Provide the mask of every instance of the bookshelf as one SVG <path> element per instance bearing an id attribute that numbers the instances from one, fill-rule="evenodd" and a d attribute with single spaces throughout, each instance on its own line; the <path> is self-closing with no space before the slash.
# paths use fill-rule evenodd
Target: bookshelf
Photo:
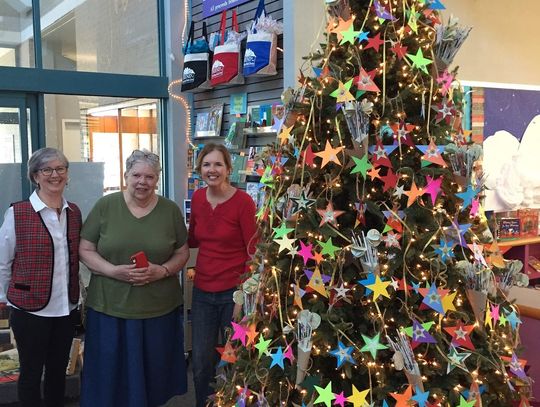
<path id="1" fill-rule="evenodd" d="M 530 265 L 530 256 L 540 259 L 540 236 L 535 237 L 520 238 L 509 240 L 499 240 L 498 243 L 500 249 L 507 259 L 517 259 L 523 261 L 523 270 L 528 276 L 530 281 L 539 280 L 534 282 L 540 282 L 540 271 Z"/>

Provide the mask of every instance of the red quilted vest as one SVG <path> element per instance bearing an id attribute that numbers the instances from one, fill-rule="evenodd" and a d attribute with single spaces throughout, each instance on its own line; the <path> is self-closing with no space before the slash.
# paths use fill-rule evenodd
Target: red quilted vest
<path id="1" fill-rule="evenodd" d="M 7 297 L 12 304 L 25 311 L 35 312 L 44 308 L 50 300 L 54 265 L 54 250 L 51 236 L 40 214 L 35 212 L 29 201 L 21 201 L 12 205 L 14 212 L 16 241 L 15 256 L 12 266 L 12 274 L 8 290 Z M 67 209 L 67 238 L 69 258 L 69 280 L 68 293 L 70 302 L 76 304 L 79 299 L 79 257 L 78 253 L 82 220 L 80 210 L 75 204 L 67 202 L 71 210 Z"/>

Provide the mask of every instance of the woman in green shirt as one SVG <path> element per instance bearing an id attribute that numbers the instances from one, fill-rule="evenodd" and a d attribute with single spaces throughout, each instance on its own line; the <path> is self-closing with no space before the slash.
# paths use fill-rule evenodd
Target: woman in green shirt
<path id="1" fill-rule="evenodd" d="M 178 274 L 188 259 L 187 233 L 181 211 L 175 203 L 155 194 L 161 168 L 158 156 L 150 152 L 135 150 L 126 161 L 125 179 L 127 190 L 102 197 L 90 212 L 81 232 L 80 257 L 92 272 L 87 297 L 87 330 L 85 344 L 85 358 L 82 378 L 81 407 L 152 407 L 164 404 L 171 397 L 185 393 L 187 389 L 183 343 L 183 332 L 181 311 L 182 297 Z M 148 266 L 132 265 L 131 256 L 142 251 L 147 256 Z"/>

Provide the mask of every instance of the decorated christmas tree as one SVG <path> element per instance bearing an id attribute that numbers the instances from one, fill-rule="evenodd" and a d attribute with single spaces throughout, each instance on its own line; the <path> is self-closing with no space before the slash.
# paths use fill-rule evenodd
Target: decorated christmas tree
<path id="1" fill-rule="evenodd" d="M 464 97 L 450 62 L 470 31 L 453 19 L 443 21 L 440 0 L 325 0 L 328 22 L 325 45 L 305 59 L 310 68 L 300 74 L 298 90 L 285 95 L 286 113 L 284 120 L 274 119 L 278 137 L 276 144 L 262 154 L 261 186 L 266 198 L 258 213 L 262 236 L 249 274 L 234 300 L 243 307 L 243 315 L 235 321 L 227 345 L 220 351 L 224 372 L 219 376 L 215 404 L 221 406 L 437 406 L 511 406 L 514 401 L 527 406 L 528 383 L 524 361 L 518 358 L 520 321 L 516 307 L 506 299 L 506 293 L 519 272 L 520 265 L 503 259 L 487 224 L 482 204 L 481 146 L 471 141 L 471 133 L 462 127 Z"/>

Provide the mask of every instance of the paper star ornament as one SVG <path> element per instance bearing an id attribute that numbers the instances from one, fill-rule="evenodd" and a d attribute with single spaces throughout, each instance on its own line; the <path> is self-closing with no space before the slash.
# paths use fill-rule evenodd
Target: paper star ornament
<path id="1" fill-rule="evenodd" d="M 360 74 L 354 78 L 354 83 L 358 90 L 368 91 L 373 92 L 380 92 L 380 90 L 371 77 L 363 68 L 360 68 Z"/>
<path id="2" fill-rule="evenodd" d="M 358 390 L 354 384 L 352 386 L 352 395 L 347 398 L 347 401 L 352 404 L 353 404 L 354 407 L 363 407 L 368 404 L 367 403 L 366 399 L 368 395 L 370 390 L 368 389 L 361 391 Z"/>
<path id="3" fill-rule="evenodd" d="M 396 400 L 396 404 L 395 407 L 410 407 L 411 403 L 412 395 L 412 387 L 410 384 L 403 393 L 392 393 L 391 391 L 390 395 Z"/>
<path id="4" fill-rule="evenodd" d="M 419 48 L 416 54 L 406 54 L 406 55 L 413 65 L 413 67 L 417 68 L 428 74 L 427 65 L 431 64 L 432 60 L 429 59 L 424 57 L 423 53 L 421 48 Z"/>
<path id="5" fill-rule="evenodd" d="M 327 406 L 325 407 L 331 407 L 332 400 L 334 400 L 335 396 L 333 392 L 332 391 L 332 382 L 330 381 L 325 388 L 320 387 L 315 385 L 314 387 L 318 394 L 318 396 L 314 403 L 314 404 L 323 403 Z"/>
<path id="6" fill-rule="evenodd" d="M 334 210 L 332 202 L 328 202 L 327 207 L 324 209 L 317 209 L 317 211 L 321 217 L 322 218 L 319 227 L 323 226 L 325 223 L 329 223 L 337 227 L 337 218 L 342 215 L 346 211 Z"/>
<path id="7" fill-rule="evenodd" d="M 334 148 L 327 139 L 324 151 L 322 151 L 315 153 L 316 156 L 322 158 L 321 168 L 324 168 L 328 163 L 333 162 L 341 166 L 342 164 L 337 156 L 345 147 L 341 146 Z"/>
<path id="8" fill-rule="evenodd" d="M 388 346 L 384 345 L 380 343 L 380 333 L 377 334 L 371 338 L 362 334 L 362 337 L 365 343 L 365 344 L 360 350 L 363 352 L 369 352 L 373 358 L 374 359 L 376 359 L 378 350 L 388 349 Z"/>
<path id="9" fill-rule="evenodd" d="M 379 296 L 383 296 L 387 298 L 391 298 L 388 292 L 387 293 L 387 288 L 390 284 L 391 286 L 391 281 L 382 280 L 377 274 L 375 277 L 375 283 L 369 285 L 366 287 L 373 291 L 373 300 L 377 300 Z"/>
<path id="10" fill-rule="evenodd" d="M 336 98 L 336 102 L 339 103 L 343 103 L 349 101 L 354 101 L 356 100 L 354 96 L 350 92 L 350 88 L 352 84 L 354 79 L 350 79 L 349 81 L 345 83 L 345 84 L 340 81 L 339 80 L 338 88 L 329 95 L 335 98 Z"/>
<path id="11" fill-rule="evenodd" d="M 353 346 L 347 347 L 340 341 L 338 341 L 338 347 L 328 352 L 332 355 L 337 358 L 337 368 L 339 368 L 346 362 L 350 363 L 354 365 L 357 364 L 352 356 Z"/>

